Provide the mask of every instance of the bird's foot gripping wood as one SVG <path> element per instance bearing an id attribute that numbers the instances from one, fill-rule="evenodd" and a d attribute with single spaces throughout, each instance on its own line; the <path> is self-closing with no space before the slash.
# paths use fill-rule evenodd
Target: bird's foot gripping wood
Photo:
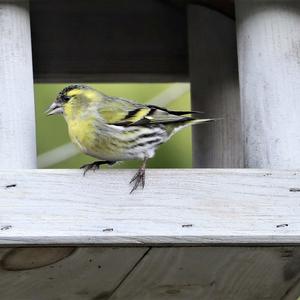
<path id="1" fill-rule="evenodd" d="M 134 183 L 134 185 L 130 193 L 130 194 L 134 192 L 140 185 L 142 189 L 143 189 L 145 185 L 145 175 L 146 159 L 145 159 L 142 165 L 138 170 L 137 172 L 131 180 L 129 184 Z"/>
<path id="2" fill-rule="evenodd" d="M 97 170 L 101 167 L 99 166 L 105 164 L 112 165 L 116 162 L 114 161 L 95 161 L 95 162 L 88 164 L 86 164 L 80 167 L 80 169 L 84 169 L 83 176 L 85 176 L 86 172 L 90 170 L 96 171 Z"/>
<path id="3" fill-rule="evenodd" d="M 134 192 L 138 187 L 139 186 L 141 186 L 143 189 L 145 185 L 145 168 L 140 168 L 131 180 L 129 184 L 134 183 L 134 185 L 130 193 L 130 194 Z"/>

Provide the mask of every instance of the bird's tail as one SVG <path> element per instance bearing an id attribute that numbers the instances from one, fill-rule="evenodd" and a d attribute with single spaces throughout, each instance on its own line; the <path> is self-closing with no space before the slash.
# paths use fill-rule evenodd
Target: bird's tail
<path id="1" fill-rule="evenodd" d="M 214 119 L 195 119 L 187 121 L 187 125 L 194 125 L 203 123 L 212 122 L 216 120 Z"/>
<path id="2" fill-rule="evenodd" d="M 216 121 L 223 120 L 222 118 L 208 119 L 201 119 L 189 118 L 184 119 L 186 120 L 182 120 L 182 122 L 179 122 L 175 125 L 177 126 L 173 128 L 171 135 L 175 134 L 176 133 L 180 130 L 186 127 L 194 125 L 199 124 L 210 122 L 214 122 Z"/>
<path id="3" fill-rule="evenodd" d="M 223 118 L 206 119 L 196 119 L 192 118 L 194 119 L 187 121 L 187 126 L 189 125 L 193 125 L 209 122 L 214 122 L 224 120 Z"/>

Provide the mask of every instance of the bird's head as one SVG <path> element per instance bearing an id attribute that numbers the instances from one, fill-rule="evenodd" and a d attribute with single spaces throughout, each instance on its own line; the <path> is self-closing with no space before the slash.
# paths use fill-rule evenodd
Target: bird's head
<path id="1" fill-rule="evenodd" d="M 77 84 L 73 84 L 66 87 L 60 92 L 59 93 L 56 99 L 50 106 L 46 111 L 46 115 L 63 114 L 65 111 L 65 109 L 68 104 L 82 104 L 82 102 L 88 102 L 88 100 L 90 96 L 90 94 L 94 93 L 96 91 L 94 89 L 85 85 Z"/>

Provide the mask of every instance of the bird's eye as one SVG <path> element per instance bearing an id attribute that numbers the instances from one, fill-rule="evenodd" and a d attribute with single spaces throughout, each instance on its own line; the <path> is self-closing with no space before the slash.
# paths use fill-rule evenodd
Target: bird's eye
<path id="1" fill-rule="evenodd" d="M 70 99 L 70 97 L 66 95 L 63 95 L 62 99 L 64 102 L 68 102 Z"/>

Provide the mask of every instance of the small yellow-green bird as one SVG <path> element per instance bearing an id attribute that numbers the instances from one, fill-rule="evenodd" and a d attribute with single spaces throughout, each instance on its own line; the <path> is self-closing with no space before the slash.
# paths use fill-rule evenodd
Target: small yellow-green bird
<path id="1" fill-rule="evenodd" d="M 80 167 L 84 169 L 84 174 L 89 170 L 96 170 L 103 164 L 107 164 L 111 165 L 118 161 L 135 160 L 142 160 L 143 162 L 140 168 L 130 182 L 133 186 L 131 193 L 140 186 L 143 188 L 145 184 L 145 173 L 146 161 L 154 156 L 156 149 L 179 130 L 187 126 L 215 120 L 213 119 L 202 119 L 185 116 L 187 114 L 198 114 L 201 112 L 193 111 L 172 111 L 158 106 L 141 104 L 133 101 L 121 98 L 108 96 L 88 86 L 79 84 L 74 84 L 66 87 L 59 93 L 56 99 L 46 112 L 48 115 L 63 114 L 68 126 L 69 135 L 73 143 L 77 145 L 83 153 L 84 153 L 100 160 Z"/>

